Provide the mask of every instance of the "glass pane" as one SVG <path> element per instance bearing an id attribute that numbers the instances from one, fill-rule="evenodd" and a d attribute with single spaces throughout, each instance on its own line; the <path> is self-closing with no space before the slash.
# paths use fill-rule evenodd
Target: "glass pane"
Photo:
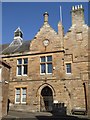
<path id="1" fill-rule="evenodd" d="M 47 73 L 52 73 L 52 63 L 48 63 L 47 66 Z"/>
<path id="2" fill-rule="evenodd" d="M 20 102 L 20 97 L 16 97 L 16 102 Z"/>
<path id="3" fill-rule="evenodd" d="M 22 73 L 22 67 L 20 66 L 19 65 L 17 71 L 18 69 L 18 75 L 21 75 Z"/>
<path id="4" fill-rule="evenodd" d="M 26 97 L 24 98 L 22 98 L 22 102 L 26 102 Z"/>
<path id="5" fill-rule="evenodd" d="M 45 64 L 41 64 L 41 73 L 46 73 L 46 68 Z"/>
<path id="6" fill-rule="evenodd" d="M 47 56 L 47 62 L 50 61 L 52 61 L 52 56 Z"/>
<path id="7" fill-rule="evenodd" d="M 25 95 L 26 95 L 26 88 L 22 88 L 22 94 Z"/>
<path id="8" fill-rule="evenodd" d="M 24 65 L 23 68 L 23 74 L 27 74 L 27 65 Z"/>
<path id="9" fill-rule="evenodd" d="M 22 59 L 18 59 L 18 64 L 22 64 Z"/>
<path id="10" fill-rule="evenodd" d="M 20 88 L 16 88 L 16 102 L 20 102 Z"/>
<path id="11" fill-rule="evenodd" d="M 69 64 L 66 64 L 67 69 L 67 73 L 71 73 L 71 63 L 67 63 Z"/>
<path id="12" fill-rule="evenodd" d="M 26 102 L 26 88 L 22 88 L 22 102 Z"/>
<path id="13" fill-rule="evenodd" d="M 26 58 L 24 58 L 24 64 L 27 64 L 28 63 L 28 59 Z"/>
<path id="14" fill-rule="evenodd" d="M 16 94 L 20 94 L 20 88 L 16 88 Z"/>
<path id="15" fill-rule="evenodd" d="M 41 62 L 45 62 L 45 57 L 41 57 Z"/>

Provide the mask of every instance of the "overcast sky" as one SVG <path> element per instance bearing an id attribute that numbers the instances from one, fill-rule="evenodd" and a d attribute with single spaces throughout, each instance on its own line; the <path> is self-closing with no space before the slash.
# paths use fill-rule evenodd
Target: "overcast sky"
<path id="1" fill-rule="evenodd" d="M 63 20 L 64 32 L 66 33 L 69 28 L 70 28 L 71 24 L 71 13 L 70 15 L 71 7 L 74 5 L 78 5 L 82 4 L 85 10 L 84 12 L 85 14 L 85 20 L 87 25 L 88 23 L 88 3 L 84 2 L 85 3 L 81 2 L 41 2 L 43 3 L 39 2 L 3 2 L 2 5 L 2 43 L 11 43 L 13 39 L 14 35 L 14 32 L 18 26 L 20 27 L 24 34 L 24 40 L 32 40 L 40 28 L 43 24 L 44 19 L 43 17 L 43 13 L 47 11 L 49 14 L 49 23 L 53 29 L 57 32 L 57 25 L 60 19 L 60 9 L 59 11 L 60 5 L 62 8 L 62 16 Z"/>

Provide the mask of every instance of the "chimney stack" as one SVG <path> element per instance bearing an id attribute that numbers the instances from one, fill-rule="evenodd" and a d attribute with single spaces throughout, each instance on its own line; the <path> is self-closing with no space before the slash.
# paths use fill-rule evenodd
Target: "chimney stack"
<path id="1" fill-rule="evenodd" d="M 72 25 L 79 25 L 84 24 L 84 10 L 82 5 L 74 5 L 76 6 L 72 6 L 71 15 L 72 13 Z"/>
<path id="2" fill-rule="evenodd" d="M 49 14 L 46 12 L 43 14 L 44 18 L 44 23 L 48 23 L 48 18 Z"/>

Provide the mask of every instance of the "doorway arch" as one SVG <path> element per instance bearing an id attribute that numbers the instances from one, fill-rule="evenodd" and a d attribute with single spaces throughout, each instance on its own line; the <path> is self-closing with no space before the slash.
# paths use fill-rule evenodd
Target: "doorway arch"
<path id="1" fill-rule="evenodd" d="M 52 111 L 53 99 L 53 94 L 52 90 L 49 86 L 45 86 L 41 91 L 40 100 L 40 110 L 43 111 Z"/>

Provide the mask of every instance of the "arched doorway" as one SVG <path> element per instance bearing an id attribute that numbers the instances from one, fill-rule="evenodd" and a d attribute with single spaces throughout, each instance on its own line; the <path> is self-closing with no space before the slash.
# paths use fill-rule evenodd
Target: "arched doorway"
<path id="1" fill-rule="evenodd" d="M 41 92 L 40 101 L 40 107 L 41 111 L 52 111 L 53 99 L 53 95 L 52 91 L 50 87 L 47 86 L 43 88 Z"/>

